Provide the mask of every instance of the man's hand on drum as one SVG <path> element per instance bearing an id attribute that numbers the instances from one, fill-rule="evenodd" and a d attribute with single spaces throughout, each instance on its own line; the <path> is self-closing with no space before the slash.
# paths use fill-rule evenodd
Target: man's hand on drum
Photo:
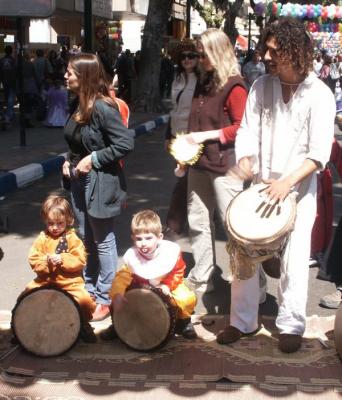
<path id="1" fill-rule="evenodd" d="M 270 185 L 265 190 L 264 192 L 267 196 L 269 201 L 273 203 L 280 201 L 280 202 L 284 201 L 291 191 L 292 185 L 289 179 L 286 178 L 277 180 L 273 179 L 263 180 L 264 183 Z"/>
<path id="2" fill-rule="evenodd" d="M 120 294 L 116 294 L 114 298 L 112 303 L 114 311 L 115 312 L 120 312 L 122 309 L 124 305 L 124 304 L 128 302 L 126 297 L 125 296 Z"/>

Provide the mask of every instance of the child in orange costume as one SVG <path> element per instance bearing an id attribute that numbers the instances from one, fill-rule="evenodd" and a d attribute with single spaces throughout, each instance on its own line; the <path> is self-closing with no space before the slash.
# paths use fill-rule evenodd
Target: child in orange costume
<path id="1" fill-rule="evenodd" d="M 177 310 L 177 314 L 176 333 L 181 334 L 186 338 L 192 339 L 197 336 L 191 321 L 191 314 L 193 313 L 196 303 L 196 295 L 184 283 L 184 274 L 186 265 L 182 257 L 179 245 L 163 239 L 161 223 L 158 215 L 151 210 L 143 210 L 133 216 L 131 227 L 132 237 L 134 244 L 124 255 L 124 261 L 125 263 L 117 273 L 113 281 L 110 293 L 114 312 L 120 312 L 123 304 L 126 300 L 124 294 L 129 286 L 136 283 L 143 284 L 147 284 L 161 289 L 165 295 L 170 296 Z"/>
<path id="2" fill-rule="evenodd" d="M 67 200 L 58 196 L 49 196 L 44 202 L 42 206 L 41 213 L 42 218 L 46 225 L 46 230 L 40 233 L 30 249 L 28 257 L 31 267 L 38 276 L 27 285 L 25 291 L 35 288 L 49 285 L 53 285 L 69 293 L 76 301 L 80 305 L 82 319 L 81 336 L 86 342 L 96 342 L 96 337 L 89 323 L 96 306 L 94 302 L 85 288 L 82 271 L 86 263 L 86 252 L 83 244 L 76 234 L 74 229 L 69 228 L 73 223 L 74 219 L 71 207 Z"/>

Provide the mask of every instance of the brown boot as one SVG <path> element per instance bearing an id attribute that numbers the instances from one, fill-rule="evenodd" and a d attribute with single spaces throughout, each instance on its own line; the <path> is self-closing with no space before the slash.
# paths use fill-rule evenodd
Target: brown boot
<path id="1" fill-rule="evenodd" d="M 216 339 L 219 344 L 230 344 L 235 342 L 239 340 L 245 334 L 238 329 L 233 326 L 228 326 L 222 330 L 218 333 Z"/>
<path id="2" fill-rule="evenodd" d="M 278 346 L 279 350 L 285 353 L 292 353 L 298 351 L 301 346 L 302 341 L 302 337 L 301 335 L 291 334 L 280 334 L 279 337 L 279 341 Z"/>
<path id="3" fill-rule="evenodd" d="M 259 328 L 252 332 L 246 333 L 241 332 L 240 330 L 235 327 L 230 325 L 219 332 L 216 338 L 216 339 L 219 344 L 229 344 L 233 343 L 237 341 L 243 337 L 252 335 L 258 332 Z"/>

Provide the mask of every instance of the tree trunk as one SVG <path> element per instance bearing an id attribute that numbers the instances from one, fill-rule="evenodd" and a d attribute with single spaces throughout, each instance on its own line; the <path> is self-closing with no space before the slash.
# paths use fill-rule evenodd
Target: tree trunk
<path id="1" fill-rule="evenodd" d="M 159 87 L 159 82 L 161 58 L 161 52 L 163 45 L 163 39 L 166 32 L 167 22 L 171 12 L 172 0 L 149 0 L 148 12 L 145 23 L 142 43 L 140 71 L 137 84 L 137 93 L 136 98 L 133 103 L 133 109 L 142 109 L 146 112 L 158 112 L 163 110 Z"/>
<path id="2" fill-rule="evenodd" d="M 235 0 L 235 2 L 227 6 L 225 14 L 224 32 L 226 33 L 229 38 L 231 42 L 233 47 L 235 46 L 236 40 L 239 34 L 239 33 L 235 25 L 235 21 L 242 6 L 243 6 L 244 0 Z"/>

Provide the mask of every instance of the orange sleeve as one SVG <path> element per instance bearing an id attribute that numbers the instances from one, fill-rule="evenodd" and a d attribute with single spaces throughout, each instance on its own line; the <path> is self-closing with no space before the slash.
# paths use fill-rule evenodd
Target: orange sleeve
<path id="1" fill-rule="evenodd" d="M 61 253 L 62 262 L 61 269 L 67 272 L 74 272 L 81 271 L 85 267 L 86 263 L 86 253 L 85 248 L 81 239 L 77 236 L 75 232 L 71 232 L 67 235 L 68 251 L 65 253 Z"/>
<path id="2" fill-rule="evenodd" d="M 49 274 L 50 272 L 47 259 L 48 253 L 46 249 L 45 243 L 46 241 L 45 234 L 42 232 L 34 242 L 29 251 L 28 258 L 29 263 L 33 271 L 38 274 Z"/>
<path id="3" fill-rule="evenodd" d="M 186 265 L 182 257 L 182 253 L 180 251 L 180 253 L 175 266 L 172 270 L 166 277 L 162 279 L 161 283 L 164 284 L 169 287 L 171 291 L 175 290 L 178 286 L 179 284 L 183 282 L 184 274 L 186 266 Z"/>
<path id="4" fill-rule="evenodd" d="M 126 291 L 127 287 L 129 287 L 132 281 L 133 277 L 132 278 L 132 273 L 128 266 L 125 265 L 124 264 L 116 274 L 113 280 L 111 288 L 109 294 L 111 299 L 113 300 L 116 295 L 119 294 L 124 295 Z"/>

